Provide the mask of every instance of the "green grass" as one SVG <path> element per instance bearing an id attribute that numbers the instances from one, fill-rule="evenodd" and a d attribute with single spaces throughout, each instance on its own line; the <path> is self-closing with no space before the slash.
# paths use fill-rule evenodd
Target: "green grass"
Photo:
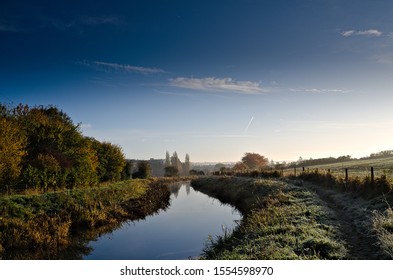
<path id="1" fill-rule="evenodd" d="M 244 217 L 238 228 L 231 234 L 210 239 L 207 244 L 202 258 L 209 259 L 337 259 L 346 259 L 347 250 L 338 236 L 338 233 L 329 213 L 315 194 L 302 187 L 278 180 L 241 178 L 233 177 L 210 177 L 193 180 L 192 184 L 195 189 L 204 192 L 236 207 L 243 213 Z"/>
<path id="2" fill-rule="evenodd" d="M 0 258 L 8 258 L 15 250 L 38 251 L 36 250 L 48 251 L 68 246 L 78 232 L 110 225 L 116 225 L 127 219 L 139 219 L 153 213 L 159 209 L 168 205 L 170 195 L 168 189 L 158 187 L 163 182 L 148 180 L 128 180 L 94 188 L 86 189 L 77 189 L 37 195 L 17 195 L 0 197 Z M 152 184 L 156 187 L 148 187 Z"/>

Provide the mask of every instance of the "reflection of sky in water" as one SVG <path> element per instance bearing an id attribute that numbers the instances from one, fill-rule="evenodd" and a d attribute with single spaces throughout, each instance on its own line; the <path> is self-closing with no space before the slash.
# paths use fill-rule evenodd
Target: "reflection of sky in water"
<path id="1" fill-rule="evenodd" d="M 232 227 L 235 225 L 234 220 L 240 220 L 240 214 L 232 208 L 226 205 L 222 205 L 218 200 L 209 197 L 199 192 L 194 191 L 189 184 L 183 184 L 180 188 L 172 187 L 171 203 L 166 212 L 162 211 L 157 215 L 148 217 L 144 220 L 133 223 L 125 223 L 121 229 L 117 230 L 110 234 L 104 235 L 97 240 L 90 243 L 94 250 L 86 259 L 185 259 L 198 256 L 201 252 L 209 235 L 214 236 L 223 234 L 222 227 Z"/>

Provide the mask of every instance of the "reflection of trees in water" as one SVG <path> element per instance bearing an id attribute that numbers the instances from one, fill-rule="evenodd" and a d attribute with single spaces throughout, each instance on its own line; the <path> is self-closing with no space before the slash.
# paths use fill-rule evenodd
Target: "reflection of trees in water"
<path id="1" fill-rule="evenodd" d="M 191 185 L 190 184 L 186 184 L 186 190 L 187 196 L 190 195 L 191 187 Z"/>
<path id="2" fill-rule="evenodd" d="M 179 194 L 179 191 L 181 187 L 184 184 L 175 184 L 168 186 L 168 188 L 169 192 L 175 196 L 175 198 L 177 198 Z"/>
<path id="3" fill-rule="evenodd" d="M 122 207 L 127 213 L 123 220 L 119 220 L 108 225 L 104 225 L 97 228 L 89 229 L 72 229 L 72 235 L 67 246 L 55 247 L 38 248 L 33 245 L 25 249 L 11 250 L 7 250 L 7 254 L 1 256 L 5 259 L 28 260 L 38 259 L 51 260 L 55 259 L 64 260 L 80 260 L 92 252 L 93 248 L 89 245 L 90 241 L 97 240 L 101 235 L 110 233 L 124 226 L 124 222 L 129 221 L 129 222 L 142 220 L 149 216 L 156 215 L 161 210 L 165 210 L 168 208 L 170 199 L 170 193 L 167 187 L 163 186 L 155 186 L 149 188 L 145 195 L 138 199 L 132 199 L 124 203 Z"/>

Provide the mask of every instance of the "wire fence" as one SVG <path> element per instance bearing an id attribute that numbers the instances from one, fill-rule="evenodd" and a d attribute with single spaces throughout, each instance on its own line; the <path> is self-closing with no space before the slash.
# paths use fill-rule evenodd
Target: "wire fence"
<path id="1" fill-rule="evenodd" d="M 387 179 L 393 180 L 393 167 L 384 167 L 362 166 L 350 166 L 352 167 L 329 168 L 304 167 L 282 168 L 279 171 L 282 176 L 297 176 L 303 173 L 309 173 L 314 172 L 322 174 L 330 174 L 335 177 L 345 179 L 345 180 L 357 178 L 361 179 L 368 178 L 372 179 L 376 178 L 380 178 L 382 176 L 386 176 Z"/>

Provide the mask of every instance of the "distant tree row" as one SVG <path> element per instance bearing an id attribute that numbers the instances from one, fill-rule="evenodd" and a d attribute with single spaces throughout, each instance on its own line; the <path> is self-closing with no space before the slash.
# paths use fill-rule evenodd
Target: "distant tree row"
<path id="1" fill-rule="evenodd" d="M 311 159 L 303 159 L 301 156 L 298 161 L 289 163 L 284 167 L 291 167 L 304 166 L 304 167 L 316 165 L 329 164 L 337 163 L 354 160 L 350 155 L 344 155 L 346 156 L 341 156 L 336 158 L 332 157 L 323 158 L 315 159 L 309 158 Z"/>
<path id="2" fill-rule="evenodd" d="M 81 133 L 79 125 L 75 125 L 67 114 L 53 106 L 37 106 L 31 108 L 27 105 L 20 104 L 14 108 L 0 104 L 0 188 L 24 185 L 31 188 L 38 188 L 45 191 L 51 188 L 69 188 L 93 185 L 99 182 L 121 180 L 126 163 L 125 157 L 120 146 L 105 142 L 101 142 L 93 138 L 85 137 Z"/>
<path id="3" fill-rule="evenodd" d="M 182 163 L 179 159 L 176 151 L 174 152 L 172 156 L 171 157 L 168 151 L 166 153 L 165 162 L 164 173 L 166 177 L 181 176 L 188 176 L 190 173 L 191 164 L 190 162 L 190 158 L 188 154 L 186 154 L 184 163 Z"/>
<path id="4" fill-rule="evenodd" d="M 382 151 L 377 153 L 373 153 L 367 158 L 381 158 L 392 157 L 393 155 L 393 150 L 385 150 L 387 151 Z"/>

